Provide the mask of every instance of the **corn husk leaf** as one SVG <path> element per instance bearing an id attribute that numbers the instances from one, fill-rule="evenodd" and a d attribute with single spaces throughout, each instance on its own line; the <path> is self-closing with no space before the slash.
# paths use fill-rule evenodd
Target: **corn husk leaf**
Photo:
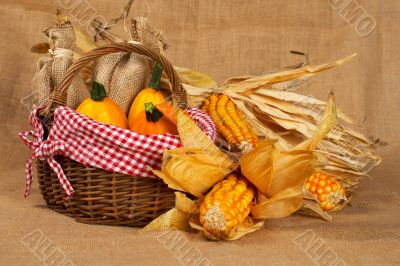
<path id="1" fill-rule="evenodd" d="M 139 231 L 142 231 L 140 232 L 166 230 L 174 228 L 183 230 L 188 228 L 188 224 L 190 219 L 190 217 L 188 214 L 181 212 L 175 208 L 172 208 L 172 209 L 158 217 L 151 222 Z"/>
<path id="2" fill-rule="evenodd" d="M 186 229 L 190 227 L 189 222 L 192 216 L 198 213 L 198 206 L 199 202 L 194 201 L 186 197 L 183 193 L 175 192 L 176 199 L 175 202 L 175 208 L 172 209 L 155 219 L 140 231 L 166 230 L 173 228 L 180 229 Z"/>
<path id="3" fill-rule="evenodd" d="M 313 137 L 305 141 L 296 147 L 288 151 L 282 151 L 273 143 L 266 141 L 260 144 L 250 152 L 242 156 L 240 163 L 242 172 L 261 192 L 266 194 L 270 197 L 274 196 L 284 189 L 298 185 L 299 179 L 305 181 L 305 178 L 312 174 L 315 157 L 313 152 L 320 140 L 324 138 L 335 125 L 336 122 L 335 101 L 332 93 L 329 97 L 329 102 L 319 125 Z"/>
<path id="4" fill-rule="evenodd" d="M 334 95 L 330 94 L 327 106 L 316 131 L 313 137 L 305 141 L 296 147 L 288 151 L 282 151 L 273 143 L 265 141 L 257 146 L 250 152 L 242 156 L 240 160 L 242 174 L 251 182 L 256 186 L 260 193 L 265 194 L 258 197 L 260 203 L 252 208 L 252 214 L 254 218 L 259 219 L 281 218 L 289 215 L 301 208 L 303 205 L 303 186 L 306 179 L 314 172 L 316 158 L 314 151 L 319 141 L 323 139 L 336 124 L 336 113 Z"/>
<path id="5" fill-rule="evenodd" d="M 208 97 L 212 94 L 214 90 L 212 89 L 205 88 L 201 88 L 183 83 L 182 85 L 185 89 L 187 93 L 188 97 L 188 102 L 189 106 L 195 107 L 199 107 L 199 108 L 203 105 L 204 101 L 204 99 Z"/>
<path id="6" fill-rule="evenodd" d="M 200 197 L 209 190 L 212 186 L 231 172 L 232 168 L 226 168 L 216 163 L 218 157 L 204 150 L 192 148 L 183 148 L 175 150 L 165 151 L 164 152 L 163 162 L 161 171 L 153 170 L 154 173 L 162 179 L 172 189 L 188 192 L 196 197 Z"/>
<path id="7" fill-rule="evenodd" d="M 330 221 L 332 220 L 332 216 L 328 214 L 328 213 L 321 209 L 320 205 L 318 202 L 308 199 L 304 199 L 304 204 L 301 210 L 300 209 L 300 213 L 311 216 L 313 216 L 317 215 L 317 217 L 319 217 L 325 220 Z"/>
<path id="8" fill-rule="evenodd" d="M 268 139 L 270 140 L 274 140 L 278 141 L 279 145 L 280 146 L 285 149 L 289 149 L 291 146 L 289 143 L 280 136 L 270 129 L 262 124 L 257 118 L 251 110 L 246 106 L 244 102 L 231 98 L 231 99 L 235 104 L 238 109 L 243 112 L 248 119 L 249 122 L 255 131 L 258 136 L 264 136 Z"/>
<path id="9" fill-rule="evenodd" d="M 81 30 L 76 27 L 74 27 L 74 30 L 76 38 L 76 45 L 78 49 L 84 53 L 86 53 L 98 47 L 98 45 L 90 38 L 85 35 Z"/>
<path id="10" fill-rule="evenodd" d="M 221 87 L 221 91 L 228 91 L 232 92 L 241 93 L 268 85 L 268 84 L 272 84 L 300 78 L 305 78 L 313 76 L 339 65 L 343 64 L 353 59 L 357 55 L 355 54 L 352 55 L 334 62 L 320 65 L 307 65 L 303 67 L 292 70 L 275 73 L 271 74 L 267 74 L 258 76 L 236 83 L 227 85 L 222 88 Z"/>
<path id="11" fill-rule="evenodd" d="M 303 206 L 304 202 L 303 203 L 302 185 L 298 186 L 292 187 L 286 189 L 275 195 L 271 198 L 264 201 L 254 206 L 251 211 L 253 218 L 258 219 L 273 219 L 285 217 L 290 215 L 298 210 Z"/>
<path id="12" fill-rule="evenodd" d="M 201 72 L 192 70 L 187 68 L 179 67 L 174 67 L 177 72 L 179 76 L 182 83 L 190 85 L 195 87 L 209 89 L 216 88 L 217 84 L 213 78 L 206 74 Z"/>
<path id="13" fill-rule="evenodd" d="M 251 78 L 253 78 L 256 76 L 254 75 L 241 75 L 243 76 L 232 77 L 226 80 L 221 84 L 224 86 L 226 86 L 231 84 L 235 84 Z"/>
<path id="14" fill-rule="evenodd" d="M 318 120 L 318 116 L 322 113 L 326 104 L 324 101 L 319 100 L 312 97 L 303 95 L 293 92 L 288 91 L 274 90 L 262 88 L 255 91 L 255 95 L 262 96 L 262 102 L 276 107 L 286 112 L 293 114 L 301 114 L 305 116 L 310 116 L 316 121 Z M 347 123 L 354 124 L 354 120 L 347 115 L 338 108 L 337 113 L 338 117 Z"/>
<path id="15" fill-rule="evenodd" d="M 208 153 L 210 158 L 211 156 L 214 161 L 216 165 L 225 168 L 233 169 L 236 165 L 229 159 L 229 157 L 222 152 L 205 134 L 196 124 L 184 111 L 178 110 L 177 115 L 177 126 L 179 134 L 182 144 L 184 148 L 194 148 L 202 150 Z"/>
<path id="16" fill-rule="evenodd" d="M 264 222 L 263 220 L 259 220 L 255 222 L 251 217 L 247 217 L 242 223 L 238 225 L 226 235 L 222 235 L 218 238 L 214 235 L 207 232 L 202 226 L 199 221 L 198 217 L 193 217 L 190 221 L 189 223 L 192 228 L 197 230 L 201 232 L 208 238 L 212 240 L 228 240 L 230 241 L 239 239 L 244 236 L 255 231 L 260 229 L 264 226 Z"/>
<path id="17" fill-rule="evenodd" d="M 318 127 L 314 135 L 314 137 L 301 143 L 297 146 L 294 148 L 296 149 L 315 150 L 315 149 L 320 141 L 327 136 L 330 131 L 336 126 L 337 120 L 336 107 L 335 100 L 333 94 L 334 93 L 330 93 L 329 97 L 324 114 L 323 115 L 320 120 Z"/>
<path id="18" fill-rule="evenodd" d="M 176 199 L 175 202 L 176 209 L 184 213 L 191 214 L 197 214 L 199 213 L 198 204 L 199 206 L 199 202 L 197 199 L 197 201 L 189 199 L 185 194 L 179 192 L 175 192 Z"/>
<path id="19" fill-rule="evenodd" d="M 217 146 L 200 130 L 192 119 L 181 110 L 177 110 L 177 125 L 183 148 L 164 151 L 163 162 L 161 170 L 153 170 L 154 173 L 161 178 L 170 188 L 186 192 L 200 198 L 205 193 L 216 183 L 222 179 L 232 171 L 237 165 L 229 159 L 229 157 L 219 150 Z"/>
<path id="20" fill-rule="evenodd" d="M 275 166 L 277 160 L 280 155 L 280 151 L 273 142 L 265 141 L 260 143 L 256 148 L 242 156 L 240 160 L 241 170 L 242 174 L 260 191 L 265 194 L 269 191 L 273 177 Z"/>
<path id="21" fill-rule="evenodd" d="M 312 151 L 298 150 L 294 150 L 287 152 L 282 152 L 276 163 L 275 170 L 273 174 L 273 178 L 270 185 L 269 189 L 265 193 L 268 197 L 272 197 L 278 194 L 282 191 L 288 188 L 293 187 L 297 187 L 304 184 L 305 180 L 313 173 L 315 166 L 316 162 L 316 158 Z"/>

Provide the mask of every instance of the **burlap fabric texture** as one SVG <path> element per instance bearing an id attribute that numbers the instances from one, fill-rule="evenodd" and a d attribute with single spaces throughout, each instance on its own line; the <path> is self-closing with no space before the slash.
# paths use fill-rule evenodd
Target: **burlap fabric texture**
<path id="1" fill-rule="evenodd" d="M 114 53 L 102 57 L 96 60 L 94 68 L 94 79 L 105 86 L 108 96 L 111 98 L 128 114 L 130 106 L 137 95 L 142 89 L 146 87 L 152 73 L 154 66 L 154 62 L 145 56 L 131 53 Z M 146 18 L 140 17 L 131 21 L 131 26 L 130 30 L 131 38 L 131 42 L 138 42 L 145 45 L 162 52 L 166 46 L 165 41 L 161 34 L 150 26 Z"/>
<path id="2" fill-rule="evenodd" d="M 73 61 L 73 52 L 76 40 L 74 31 L 71 23 L 67 22 L 65 23 L 58 23 L 47 28 L 43 32 L 47 39 L 49 47 L 50 47 L 49 52 L 46 56 L 39 59 L 33 81 L 32 93 L 35 99 L 34 104 L 35 106 L 48 105 L 51 94 L 60 84 L 66 72 L 72 63 Z M 79 99 L 88 96 L 88 92 L 81 89 L 78 80 L 75 80 L 69 89 L 71 95 L 76 95 L 70 99 L 70 104 L 75 105 Z"/>

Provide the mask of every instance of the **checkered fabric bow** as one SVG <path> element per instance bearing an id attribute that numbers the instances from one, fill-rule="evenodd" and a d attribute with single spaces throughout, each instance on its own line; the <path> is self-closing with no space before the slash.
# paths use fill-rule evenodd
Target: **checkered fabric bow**
<path id="1" fill-rule="evenodd" d="M 37 113 L 40 111 L 40 107 L 31 113 L 29 120 L 30 124 L 33 126 L 35 130 L 31 130 L 19 133 L 19 136 L 32 152 L 31 156 L 27 160 L 25 172 L 26 174 L 26 178 L 25 197 L 29 196 L 33 178 L 33 168 L 32 166 L 35 159 L 47 160 L 49 166 L 53 169 L 57 176 L 65 192 L 69 197 L 74 191 L 71 185 L 65 175 L 60 165 L 54 160 L 53 155 L 61 154 L 65 147 L 63 142 L 59 141 L 53 141 L 47 140 L 43 141 L 44 135 L 44 131 L 43 126 L 41 120 L 37 117 Z M 31 137 L 35 139 L 35 141 L 32 141 L 27 137 Z"/>
<path id="2" fill-rule="evenodd" d="M 33 152 L 26 163 L 26 182 L 25 197 L 29 195 L 33 177 L 32 164 L 35 159 L 47 160 L 50 166 L 56 174 L 67 196 L 72 195 L 74 191 L 63 171 L 61 166 L 54 160 L 53 155 L 60 155 L 88 166 L 100 168 L 111 172 L 115 172 L 142 177 L 157 178 L 148 168 L 161 169 L 163 150 L 181 147 L 179 136 L 168 134 L 146 136 L 110 125 L 102 124 L 82 115 L 67 107 L 59 107 L 54 112 L 52 127 L 48 137 L 44 141 L 44 131 L 42 122 L 38 116 L 39 109 L 34 110 L 30 117 L 30 123 L 35 130 L 22 132 L 18 135 Z M 216 127 L 209 115 L 202 112 L 196 108 L 191 108 L 186 111 L 193 119 L 199 127 L 211 140 L 215 140 L 217 133 Z M 33 137 L 37 141 L 30 141 L 29 136 Z"/>

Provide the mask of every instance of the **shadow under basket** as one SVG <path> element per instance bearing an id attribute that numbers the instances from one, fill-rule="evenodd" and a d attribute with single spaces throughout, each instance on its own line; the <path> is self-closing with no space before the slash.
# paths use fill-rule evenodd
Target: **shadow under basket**
<path id="1" fill-rule="evenodd" d="M 175 206 L 175 196 L 173 190 L 169 189 L 161 179 L 144 178 L 109 172 L 105 170 L 97 168 L 85 166 L 77 162 L 61 156 L 56 156 L 55 159 L 60 165 L 75 191 L 72 197 L 68 198 L 65 193 L 56 175 L 46 161 L 36 160 L 37 177 L 39 182 L 40 191 L 48 207 L 55 211 L 75 218 L 77 222 L 92 224 L 115 225 L 124 225 L 138 227 L 143 227 L 156 218 Z"/>

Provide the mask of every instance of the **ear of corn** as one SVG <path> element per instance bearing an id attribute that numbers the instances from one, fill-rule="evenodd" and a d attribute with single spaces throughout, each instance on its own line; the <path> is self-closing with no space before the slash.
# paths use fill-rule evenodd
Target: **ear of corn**
<path id="1" fill-rule="evenodd" d="M 205 100 L 202 110 L 210 114 L 217 127 L 219 132 L 229 144 L 234 146 L 242 150 L 249 150 L 255 147 L 258 143 L 258 138 L 250 125 L 246 120 L 244 116 L 236 107 L 232 100 L 228 96 L 221 94 L 214 94 L 209 97 L 210 98 Z"/>
<path id="2" fill-rule="evenodd" d="M 249 214 L 254 197 L 254 190 L 242 176 L 238 178 L 235 174 L 231 174 L 225 180 L 218 182 L 205 197 L 200 207 L 200 222 L 208 234 L 217 238 L 223 238 L 227 236 L 231 230 L 244 221 Z"/>
<path id="3" fill-rule="evenodd" d="M 346 199 L 345 195 L 345 191 L 342 185 L 333 177 L 321 172 L 317 172 L 310 176 L 306 182 L 305 187 L 317 198 L 320 203 L 321 208 L 325 211 L 329 211 L 335 208 L 337 204 Z"/>
<path id="4" fill-rule="evenodd" d="M 204 102 L 202 109 L 203 112 L 208 113 L 209 103 L 210 102 L 207 98 Z"/>

